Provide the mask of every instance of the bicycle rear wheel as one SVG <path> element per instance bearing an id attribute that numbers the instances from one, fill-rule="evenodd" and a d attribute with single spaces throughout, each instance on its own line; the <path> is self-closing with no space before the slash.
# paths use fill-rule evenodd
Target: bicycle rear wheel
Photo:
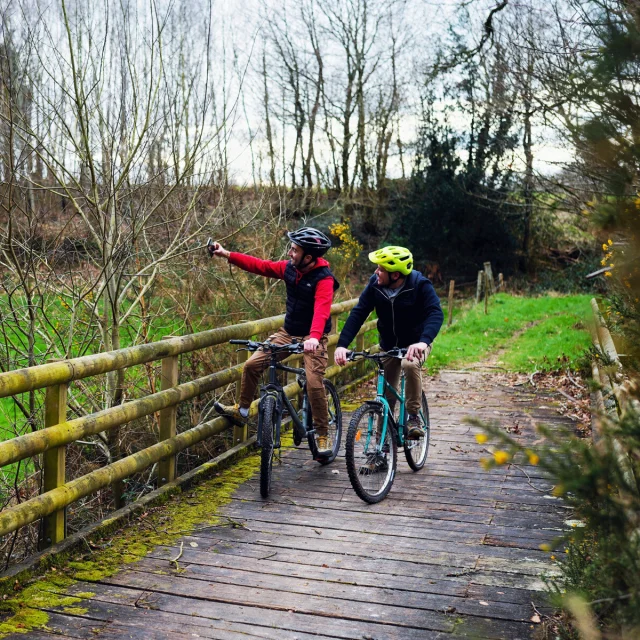
<path id="1" fill-rule="evenodd" d="M 260 421 L 261 435 L 261 454 L 260 477 L 260 493 L 263 498 L 268 497 L 271 487 L 272 470 L 273 462 L 276 425 L 276 405 L 275 398 L 270 395 L 266 395 L 262 400 L 260 409 L 261 411 Z"/>
<path id="2" fill-rule="evenodd" d="M 340 448 L 342 433 L 342 415 L 339 396 L 334 384 L 327 379 L 323 379 L 326 393 L 328 409 L 328 434 L 332 443 L 332 450 L 331 454 L 323 456 L 318 456 L 316 459 L 320 464 L 325 465 L 331 463 L 336 457 Z M 312 417 L 309 400 L 306 401 L 309 408 L 308 425 L 312 425 Z M 315 448 L 311 440 L 314 436 L 312 433 L 309 437 L 309 445 L 312 452 Z"/>
<path id="3" fill-rule="evenodd" d="M 345 452 L 348 473 L 353 489 L 362 500 L 371 504 L 379 502 L 389 493 L 394 480 L 397 464 L 397 449 L 395 429 L 390 419 L 388 423 L 384 440 L 381 439 L 383 416 L 381 408 L 365 403 L 354 413 L 347 431 Z"/>
<path id="4" fill-rule="evenodd" d="M 410 440 L 405 437 L 404 442 L 404 449 L 406 460 L 413 471 L 418 471 L 424 466 L 428 454 L 430 438 L 430 426 L 428 405 L 425 393 L 422 390 L 422 400 L 420 414 L 421 420 L 423 424 L 424 436 L 417 440 Z"/>

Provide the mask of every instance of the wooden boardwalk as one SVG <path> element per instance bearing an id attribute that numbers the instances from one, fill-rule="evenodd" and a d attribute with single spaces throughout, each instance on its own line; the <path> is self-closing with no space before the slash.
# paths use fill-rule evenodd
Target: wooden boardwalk
<path id="1" fill-rule="evenodd" d="M 77 583 L 69 592 L 94 592 L 76 615 L 51 612 L 48 630 L 15 637 L 48 638 L 129 638 L 310 639 L 315 638 L 376 639 L 395 638 L 403 640 L 458 637 L 515 639 L 532 637 L 534 606 L 544 611 L 541 575 L 554 569 L 551 560 L 538 546 L 555 538 L 570 516 L 561 502 L 548 494 L 551 487 L 536 467 L 526 467 L 530 481 L 522 470 L 511 465 L 486 473 L 478 465 L 484 447 L 474 440 L 476 429 L 463 422 L 464 416 L 473 415 L 511 425 L 519 424 L 522 439 L 534 440 L 533 421 L 551 424 L 565 421 L 551 405 L 551 399 L 496 385 L 490 376 L 445 372 L 427 386 L 434 428 L 432 446 L 425 469 L 414 475 L 399 455 L 400 467 L 392 492 L 381 504 L 370 506 L 357 499 L 350 486 L 343 457 L 326 468 L 310 461 L 307 449 L 289 451 L 274 474 L 273 496 L 262 501 L 255 480 L 243 484 L 223 513 L 245 526 L 211 529 L 186 538 L 178 572 L 167 562 L 178 554 L 178 546 L 157 548 L 146 557 L 99 583 Z"/>

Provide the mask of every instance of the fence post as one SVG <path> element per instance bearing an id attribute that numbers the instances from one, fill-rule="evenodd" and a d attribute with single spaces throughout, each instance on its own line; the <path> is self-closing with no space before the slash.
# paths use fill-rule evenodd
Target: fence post
<path id="1" fill-rule="evenodd" d="M 504 287 L 504 278 L 502 273 L 499 273 L 498 276 L 498 290 L 502 291 Z"/>
<path id="2" fill-rule="evenodd" d="M 495 293 L 495 285 L 492 273 L 492 268 L 490 262 L 484 262 L 484 270 L 487 277 L 486 283 L 489 289 L 489 293 L 491 294 Z"/>
<path id="3" fill-rule="evenodd" d="M 480 302 L 482 291 L 484 273 L 483 269 L 478 271 L 477 279 L 476 302 L 476 304 Z"/>
<path id="4" fill-rule="evenodd" d="M 335 361 L 335 354 L 336 346 L 335 344 L 328 347 L 328 365 L 331 366 Z M 335 334 L 337 329 L 337 316 L 333 315 L 331 317 L 331 328 L 330 335 Z"/>
<path id="5" fill-rule="evenodd" d="M 488 309 L 489 287 L 489 276 L 485 270 L 483 279 L 484 281 L 484 312 L 486 316 L 488 313 Z"/>
<path id="6" fill-rule="evenodd" d="M 170 356 L 162 360 L 161 367 L 161 391 L 170 389 L 178 384 L 178 356 Z M 177 404 L 176 406 L 168 407 L 160 411 L 160 441 L 174 437 L 176 432 Z M 175 456 L 171 456 L 162 460 L 158 464 L 158 487 L 174 480 L 176 473 L 176 460 Z"/>
<path id="7" fill-rule="evenodd" d="M 248 424 L 240 425 L 233 425 L 233 446 L 245 441 L 248 439 Z M 247 361 L 249 356 L 249 351 L 237 351 L 237 364 L 241 364 Z M 242 377 L 236 383 L 236 400 L 239 404 L 242 382 Z"/>
<path id="8" fill-rule="evenodd" d="M 448 321 L 447 325 L 450 326 L 453 320 L 453 313 L 454 295 L 455 281 L 450 279 L 448 299 Z"/>
<path id="9" fill-rule="evenodd" d="M 360 333 L 356 335 L 355 351 L 364 351 L 365 345 L 365 338 L 364 333 Z M 366 361 L 363 357 L 356 365 L 356 377 L 362 377 L 365 373 L 365 365 Z"/>
<path id="10" fill-rule="evenodd" d="M 43 494 L 65 484 L 66 446 L 61 446 L 44 452 L 43 457 Z M 54 426 L 66 421 L 67 396 L 68 384 L 51 386 L 46 388 L 45 405 L 45 428 Z M 62 541 L 66 535 L 66 508 L 57 511 L 43 518 L 42 531 L 42 537 L 40 541 L 40 550 Z"/>

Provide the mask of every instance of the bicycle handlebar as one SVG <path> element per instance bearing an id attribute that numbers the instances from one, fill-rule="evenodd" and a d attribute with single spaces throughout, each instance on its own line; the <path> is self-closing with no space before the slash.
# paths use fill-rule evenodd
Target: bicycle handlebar
<path id="1" fill-rule="evenodd" d="M 268 341 L 261 342 L 248 340 L 233 339 L 228 342 L 232 344 L 244 345 L 248 351 L 256 351 L 260 349 L 268 350 L 273 352 L 280 351 L 288 351 L 291 353 L 303 353 L 304 346 L 302 342 L 294 342 L 282 345 L 278 345 Z"/>
<path id="2" fill-rule="evenodd" d="M 393 357 L 402 359 L 406 356 L 408 349 L 404 348 L 394 348 L 386 352 L 380 352 L 372 354 L 368 351 L 363 351 L 359 352 L 355 351 L 347 351 L 347 360 L 352 361 L 360 358 L 367 359 L 380 360 L 387 357 Z"/>

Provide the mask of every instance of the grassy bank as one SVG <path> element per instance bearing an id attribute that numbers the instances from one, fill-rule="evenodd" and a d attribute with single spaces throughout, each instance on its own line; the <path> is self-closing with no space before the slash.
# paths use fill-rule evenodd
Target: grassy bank
<path id="1" fill-rule="evenodd" d="M 498 294 L 491 298 L 487 316 L 483 304 L 476 305 L 459 315 L 453 325 L 442 330 L 435 342 L 433 351 L 428 362 L 429 373 L 435 373 L 444 368 L 461 367 L 497 355 L 497 365 L 509 370 L 527 372 L 538 370 L 548 370 L 566 366 L 575 366 L 579 358 L 590 342 L 585 320 L 589 312 L 589 295 L 522 297 L 506 294 Z"/>

